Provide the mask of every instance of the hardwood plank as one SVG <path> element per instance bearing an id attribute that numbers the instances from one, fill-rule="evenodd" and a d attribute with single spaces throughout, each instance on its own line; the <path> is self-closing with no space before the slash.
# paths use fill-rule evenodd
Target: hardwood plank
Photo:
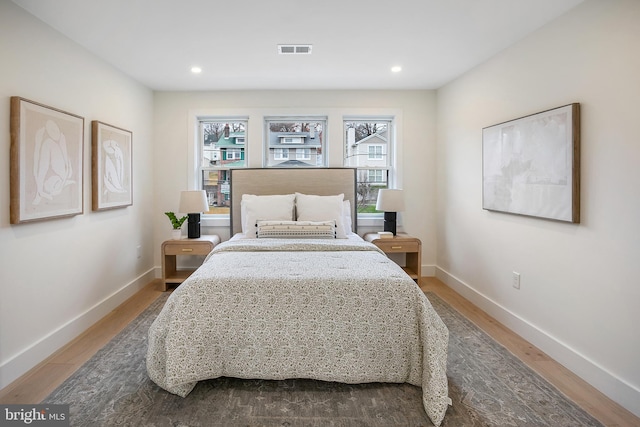
<path id="1" fill-rule="evenodd" d="M 452 307 L 506 348 L 528 366 L 552 384 L 565 395 L 606 426 L 611 427 L 635 427 L 640 426 L 640 419 L 630 412 L 610 399 L 559 363 L 503 325 L 440 281 L 434 277 L 423 277 L 420 281 L 421 290 L 432 292 L 448 303 Z"/>

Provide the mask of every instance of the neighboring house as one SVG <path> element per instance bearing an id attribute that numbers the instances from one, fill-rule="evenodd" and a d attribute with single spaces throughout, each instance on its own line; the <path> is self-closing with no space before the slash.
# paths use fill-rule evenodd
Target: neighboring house
<path id="1" fill-rule="evenodd" d="M 322 164 L 322 150 L 321 136 L 316 132 L 271 132 L 268 144 L 267 161 L 267 165 L 271 166 L 290 167 L 314 167 Z"/>
<path id="2" fill-rule="evenodd" d="M 370 135 L 356 142 L 354 136 L 352 142 L 352 132 L 349 132 L 349 139 L 347 149 L 348 166 L 359 168 L 359 174 L 358 181 L 363 182 L 365 181 L 373 185 L 386 187 L 387 183 L 386 175 L 388 147 L 387 130 Z"/>
<path id="3" fill-rule="evenodd" d="M 245 156 L 245 132 L 228 132 L 225 137 L 225 133 L 216 141 L 212 134 L 205 142 L 203 153 L 205 164 L 208 162 L 210 166 L 227 166 L 231 163 L 239 162 L 244 162 Z"/>
<path id="4" fill-rule="evenodd" d="M 359 184 L 358 191 L 359 203 L 364 205 L 375 204 L 378 189 L 387 187 L 388 167 L 388 160 L 387 156 L 389 152 L 388 130 L 380 131 L 356 141 L 354 129 L 349 129 L 345 165 L 351 167 L 356 167 L 358 170 L 358 176 L 357 180 Z"/>
<path id="5" fill-rule="evenodd" d="M 226 168 L 245 167 L 245 132 L 229 132 L 228 130 L 215 141 L 215 136 L 211 135 L 205 142 L 203 151 L 204 163 L 212 167 L 222 167 Z M 229 183 L 229 169 L 217 169 L 204 172 L 208 174 L 204 180 L 204 188 L 207 193 L 210 206 L 214 208 L 219 207 L 228 207 L 230 198 Z M 214 209 L 212 213 L 216 213 Z"/>

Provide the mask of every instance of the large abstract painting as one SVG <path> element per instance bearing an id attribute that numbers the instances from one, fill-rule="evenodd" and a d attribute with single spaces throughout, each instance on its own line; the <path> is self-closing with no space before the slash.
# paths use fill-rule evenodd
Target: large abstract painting
<path id="1" fill-rule="evenodd" d="M 579 163 L 580 141 L 580 130 L 579 103 L 575 103 L 484 128 L 483 133 L 483 209 L 576 223 L 580 222 L 579 196 L 580 190 L 580 172 Z"/>
<path id="2" fill-rule="evenodd" d="M 133 204 L 132 175 L 132 132 L 98 121 L 92 121 L 92 210 L 103 210 L 129 206 Z"/>
<path id="3" fill-rule="evenodd" d="M 32 221 L 83 214 L 83 152 L 84 118 L 19 97 L 10 97 L 10 120 L 11 143 L 10 152 L 10 223 L 15 224 Z"/>

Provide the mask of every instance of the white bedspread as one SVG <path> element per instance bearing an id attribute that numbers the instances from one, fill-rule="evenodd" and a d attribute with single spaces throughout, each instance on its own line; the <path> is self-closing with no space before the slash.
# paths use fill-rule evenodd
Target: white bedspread
<path id="1" fill-rule="evenodd" d="M 147 368 L 150 378 L 166 391 L 185 397 L 199 380 L 222 377 L 273 379 L 304 378 L 351 383 L 379 382 L 408 383 L 422 387 L 424 409 L 435 425 L 440 425 L 449 402 L 446 372 L 448 330 L 416 283 L 373 245 L 360 240 L 249 239 L 228 241 L 217 246 L 198 270 L 174 291 L 150 329 Z"/>

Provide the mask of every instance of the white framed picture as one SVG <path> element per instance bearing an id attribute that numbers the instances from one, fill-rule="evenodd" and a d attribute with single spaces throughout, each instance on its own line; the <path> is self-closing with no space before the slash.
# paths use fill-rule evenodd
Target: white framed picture
<path id="1" fill-rule="evenodd" d="M 543 218 L 574 223 L 580 223 L 580 111 L 578 102 L 484 128 L 482 133 L 483 169 L 483 209 Z"/>

